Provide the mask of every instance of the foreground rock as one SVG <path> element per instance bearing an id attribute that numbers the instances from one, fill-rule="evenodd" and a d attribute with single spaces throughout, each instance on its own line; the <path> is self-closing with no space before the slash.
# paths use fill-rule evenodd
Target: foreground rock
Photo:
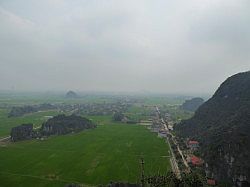
<path id="1" fill-rule="evenodd" d="M 95 128 L 96 126 L 93 122 L 86 118 L 84 118 L 80 116 L 73 115 L 69 116 L 63 115 L 59 115 L 50 119 L 42 125 L 41 131 L 43 135 L 56 135 L 65 134 L 73 132 L 77 132 L 82 130 Z"/>
<path id="2" fill-rule="evenodd" d="M 186 100 L 180 107 L 181 109 L 194 112 L 204 103 L 204 100 L 202 98 L 196 97 L 198 98 L 193 98 L 189 100 Z"/>
<path id="3" fill-rule="evenodd" d="M 22 125 L 12 128 L 11 133 L 11 141 L 15 141 L 14 142 L 23 140 L 27 140 L 32 138 L 33 130 L 33 124 L 22 124 Z"/>
<path id="4" fill-rule="evenodd" d="M 82 131 L 82 130 L 95 128 L 96 126 L 93 122 L 86 118 L 84 118 L 80 116 L 72 115 L 68 116 L 64 115 L 59 115 L 50 119 L 42 125 L 41 129 L 38 129 L 34 130 L 33 128 L 33 124 L 23 124 L 19 126 L 12 128 L 11 133 L 11 141 L 17 142 L 16 141 L 26 140 L 34 138 L 38 138 L 38 139 L 52 135 L 59 135 Z"/>
<path id="5" fill-rule="evenodd" d="M 174 129 L 183 137 L 187 137 L 197 139 L 201 144 L 201 154 L 205 161 L 207 174 L 220 181 L 227 181 L 231 183 L 237 184 L 250 183 L 250 72 L 246 72 L 237 74 L 229 78 L 220 86 L 211 99 L 210 99 L 199 108 L 191 119 L 182 122 Z"/>

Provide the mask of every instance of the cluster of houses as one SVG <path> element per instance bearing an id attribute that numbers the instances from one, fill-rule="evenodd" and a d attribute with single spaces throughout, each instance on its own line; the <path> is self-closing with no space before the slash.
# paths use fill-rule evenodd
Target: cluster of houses
<path id="1" fill-rule="evenodd" d="M 88 115 L 111 115 L 115 113 L 116 112 L 124 112 L 133 104 L 130 102 L 128 102 L 124 100 L 120 101 L 119 101 L 112 103 L 105 102 L 101 103 L 95 103 L 77 104 L 62 104 L 57 107 L 63 112 L 70 112 L 75 114 Z"/>
<path id="2" fill-rule="evenodd" d="M 167 137 L 167 132 L 162 126 L 159 122 L 160 121 L 156 121 L 154 120 L 151 126 L 152 127 L 148 127 L 151 131 L 152 132 L 157 133 L 158 135 L 158 137 L 165 138 Z"/>
<path id="3" fill-rule="evenodd" d="M 116 112 L 124 112 L 137 100 L 133 99 L 121 98 L 114 102 L 90 103 L 74 104 L 70 104 L 62 103 L 52 104 L 46 103 L 38 105 L 32 105 L 13 107 L 12 108 L 8 115 L 8 117 L 17 117 L 22 116 L 26 114 L 31 113 L 42 111 L 51 110 L 57 110 L 63 113 L 70 113 L 88 115 L 111 115 L 115 113 Z"/>
<path id="4" fill-rule="evenodd" d="M 177 165 L 182 164 L 178 167 L 183 169 L 183 172 L 190 172 L 190 168 L 192 170 L 198 168 L 203 168 L 205 164 L 204 160 L 195 154 L 195 152 L 199 150 L 200 145 L 198 141 L 196 140 L 188 139 L 185 144 L 181 145 L 180 145 L 176 139 L 177 137 L 174 136 L 171 132 L 173 128 L 173 124 L 171 123 L 170 116 L 169 114 L 165 114 L 163 119 L 158 115 L 154 118 L 150 127 L 147 128 L 151 130 L 151 131 L 158 134 L 158 137 L 164 138 L 168 138 L 175 156 L 176 158 L 176 162 L 179 164 Z M 217 186 L 216 181 L 212 178 L 207 177 L 207 185 L 212 186 Z M 184 155 L 181 150 L 182 148 L 184 153 L 185 151 Z M 183 167 L 180 166 L 183 165 Z"/>
<path id="5" fill-rule="evenodd" d="M 187 141 L 187 147 L 191 150 L 190 154 L 191 153 L 189 156 L 188 154 L 188 163 L 189 163 L 193 166 L 198 166 L 198 167 L 203 165 L 204 163 L 204 161 L 199 157 L 192 154 L 193 152 L 194 151 L 198 150 L 199 146 L 199 142 L 194 140 L 191 140 Z"/>
<path id="6" fill-rule="evenodd" d="M 190 156 L 189 154 L 187 160 L 189 164 L 193 167 L 203 167 L 204 165 L 204 160 L 201 158 L 191 153 L 193 153 L 193 152 L 198 150 L 199 148 L 199 142 L 195 140 L 188 140 L 186 144 L 188 149 L 190 150 Z M 207 184 L 211 186 L 216 186 L 216 181 L 212 178 L 207 177 Z"/>
<path id="7" fill-rule="evenodd" d="M 36 105 L 32 105 L 18 106 L 12 107 L 8 115 L 9 119 L 11 117 L 18 117 L 22 116 L 26 114 L 42 111 L 51 110 L 57 109 L 57 107 L 58 106 L 47 103 L 43 103 L 45 104 Z"/>

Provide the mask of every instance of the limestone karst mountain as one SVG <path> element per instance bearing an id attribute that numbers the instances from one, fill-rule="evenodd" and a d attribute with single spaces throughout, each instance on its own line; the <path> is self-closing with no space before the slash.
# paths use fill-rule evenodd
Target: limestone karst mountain
<path id="1" fill-rule="evenodd" d="M 183 121 L 174 128 L 181 136 L 194 138 L 200 141 L 201 145 L 201 153 L 207 164 L 207 169 L 216 179 L 228 181 L 232 182 L 238 180 L 250 181 L 250 72 L 243 72 L 245 73 L 240 73 L 228 78 L 225 82 L 223 82 L 212 98 L 199 107 L 195 114 L 191 119 Z"/>
<path id="2" fill-rule="evenodd" d="M 69 99 L 78 98 L 78 96 L 75 92 L 70 90 L 70 92 L 69 90 L 66 94 L 66 98 L 71 98 Z"/>

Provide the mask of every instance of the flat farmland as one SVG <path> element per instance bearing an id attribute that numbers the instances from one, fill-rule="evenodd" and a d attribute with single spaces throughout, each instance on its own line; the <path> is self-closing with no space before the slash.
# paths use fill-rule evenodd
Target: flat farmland
<path id="1" fill-rule="evenodd" d="M 116 181 L 139 182 L 140 178 L 140 157 L 143 156 L 145 163 L 145 171 L 146 175 L 158 174 L 167 172 L 170 168 L 168 147 L 164 140 L 159 138 L 144 127 L 136 125 L 127 125 L 118 123 L 110 125 L 98 125 L 97 129 L 84 131 L 79 133 L 60 136 L 51 137 L 45 140 L 34 140 L 4 144 L 0 145 L 0 186 L 35 186 L 63 186 L 69 183 L 77 183 L 87 185 L 107 184 L 111 181 Z"/>

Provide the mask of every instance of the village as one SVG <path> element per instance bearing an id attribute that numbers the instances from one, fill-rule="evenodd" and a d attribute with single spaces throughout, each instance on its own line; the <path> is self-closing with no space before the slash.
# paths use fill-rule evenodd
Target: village
<path id="1" fill-rule="evenodd" d="M 169 147 L 170 162 L 172 170 L 176 177 L 180 179 L 186 174 L 194 172 L 198 173 L 202 181 L 204 181 L 204 184 L 210 186 L 216 186 L 216 182 L 213 177 L 210 173 L 206 171 L 206 164 L 199 154 L 200 142 L 194 139 L 183 139 L 175 135 L 174 128 L 175 123 L 172 119 L 170 113 L 161 113 L 160 107 L 156 106 L 152 106 L 140 105 L 141 108 L 149 108 L 153 110 L 148 115 L 148 120 L 143 120 L 135 121 L 136 124 L 146 126 L 151 132 L 156 133 L 159 138 L 163 138 Z M 132 104 L 132 100 L 123 100 L 113 103 L 102 103 L 80 104 L 60 104 L 52 106 L 58 109 L 63 113 L 67 113 L 73 115 L 73 117 L 79 115 L 109 115 L 113 116 L 116 114 L 121 114 L 121 119 L 117 120 L 122 123 L 126 124 L 130 123 L 128 116 L 124 115 Z M 58 129 L 52 131 L 52 126 L 46 126 L 42 127 L 43 131 L 40 132 L 33 128 L 33 124 L 23 124 L 13 128 L 10 135 L 8 139 L 4 139 L 3 141 L 7 141 L 10 140 L 15 142 L 16 141 L 32 139 L 34 138 L 42 140 L 47 136 L 44 135 L 51 134 L 64 134 L 67 132 L 72 132 L 72 130 L 68 131 L 68 127 L 64 125 L 64 129 L 58 126 L 57 125 Z M 81 127 L 76 126 L 75 130 L 87 128 L 84 125 Z M 59 115 L 58 119 L 60 119 L 58 123 L 61 123 L 61 118 Z M 49 129 L 51 132 L 47 133 Z"/>
<path id="2" fill-rule="evenodd" d="M 184 140 L 181 138 L 175 135 L 173 129 L 174 123 L 171 119 L 170 113 L 161 114 L 159 107 L 154 106 L 155 110 L 155 114 L 154 119 L 150 120 L 152 125 L 148 125 L 148 129 L 153 132 L 158 134 L 158 137 L 165 139 L 170 148 L 170 157 L 171 155 L 170 161 L 172 170 L 179 179 L 185 174 L 192 173 L 190 172 L 195 172 L 199 174 L 202 181 L 204 181 L 204 185 L 211 186 L 215 186 L 217 185 L 216 181 L 210 173 L 206 169 L 206 164 L 203 159 L 199 155 L 199 148 L 200 146 L 198 140 L 188 139 Z"/>

